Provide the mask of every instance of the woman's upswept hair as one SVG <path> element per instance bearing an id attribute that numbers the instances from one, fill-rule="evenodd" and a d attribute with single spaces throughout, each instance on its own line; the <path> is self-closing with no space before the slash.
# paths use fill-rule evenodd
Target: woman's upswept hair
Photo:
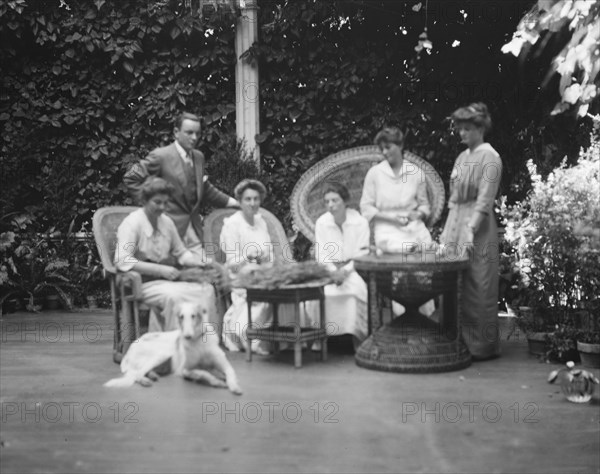
<path id="1" fill-rule="evenodd" d="M 399 147 L 403 147 L 404 143 L 405 135 L 399 128 L 395 127 L 386 127 L 377 133 L 374 139 L 374 144 L 381 148 L 383 144 L 390 143 L 398 145 Z"/>
<path id="2" fill-rule="evenodd" d="M 263 183 L 257 180 L 251 179 L 245 179 L 237 184 L 234 190 L 234 194 L 235 198 L 239 201 L 241 200 L 242 196 L 247 189 L 251 189 L 257 191 L 259 194 L 261 202 L 263 202 L 267 194 L 267 190 Z"/>
<path id="3" fill-rule="evenodd" d="M 468 106 L 459 108 L 460 109 L 455 110 L 451 116 L 452 121 L 456 123 L 464 122 L 468 122 L 472 123 L 478 127 L 484 128 L 485 133 L 489 132 L 492 127 L 492 121 L 486 104 L 479 102 L 477 103 L 473 103 Z"/>
<path id="4" fill-rule="evenodd" d="M 141 196 L 142 202 L 146 202 L 156 195 L 161 194 L 172 196 L 174 189 L 173 185 L 168 182 L 162 178 L 158 177 L 150 176 L 144 182 L 141 188 Z"/>
<path id="5" fill-rule="evenodd" d="M 349 200 L 350 196 L 349 192 L 346 186 L 339 182 L 333 181 L 329 181 L 331 182 L 326 182 L 322 192 L 323 198 L 327 194 L 331 192 L 338 194 L 346 204 Z"/>

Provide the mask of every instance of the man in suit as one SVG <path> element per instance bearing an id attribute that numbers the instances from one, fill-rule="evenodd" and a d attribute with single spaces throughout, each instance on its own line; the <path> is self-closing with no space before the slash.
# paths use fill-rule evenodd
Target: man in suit
<path id="1" fill-rule="evenodd" d="M 161 177 L 173 185 L 175 189 L 166 212 L 173 220 L 186 247 L 205 258 L 202 248 L 202 219 L 199 213 L 201 203 L 207 203 L 217 207 L 235 207 L 239 205 L 236 200 L 220 191 L 209 182 L 204 172 L 205 162 L 204 154 L 194 149 L 199 139 L 201 126 L 199 116 L 185 112 L 176 117 L 174 128 L 175 141 L 170 145 L 155 149 L 126 173 L 124 180 L 131 193 L 138 199 L 140 190 L 147 177 L 151 175 Z"/>

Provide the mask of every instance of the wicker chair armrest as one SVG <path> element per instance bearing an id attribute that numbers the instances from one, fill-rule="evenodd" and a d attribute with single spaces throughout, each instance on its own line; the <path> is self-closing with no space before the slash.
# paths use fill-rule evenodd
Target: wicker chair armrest
<path id="1" fill-rule="evenodd" d="M 117 276 L 117 272 L 107 268 L 103 268 L 102 271 L 102 275 L 104 279 L 109 279 L 116 278 Z"/>
<path id="2" fill-rule="evenodd" d="M 117 273 L 116 278 L 117 286 L 123 290 L 124 298 L 129 301 L 142 301 L 142 279 L 141 274 L 135 271 L 129 271 L 122 273 Z"/>

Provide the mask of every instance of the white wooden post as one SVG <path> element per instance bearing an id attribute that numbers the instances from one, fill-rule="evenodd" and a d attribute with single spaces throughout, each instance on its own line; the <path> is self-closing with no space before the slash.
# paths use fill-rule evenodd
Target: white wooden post
<path id="1" fill-rule="evenodd" d="M 258 167 L 260 167 L 260 152 L 255 136 L 260 133 L 259 120 L 259 85 L 258 64 L 239 58 L 258 38 L 258 11 L 257 0 L 239 0 L 241 15 L 238 20 L 236 31 L 236 53 L 237 57 L 236 72 L 236 132 L 238 139 L 245 140 L 247 149 L 252 155 Z"/>

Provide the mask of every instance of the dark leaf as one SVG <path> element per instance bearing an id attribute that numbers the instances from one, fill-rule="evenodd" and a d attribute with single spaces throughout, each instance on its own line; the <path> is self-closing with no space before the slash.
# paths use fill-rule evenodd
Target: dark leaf
<path id="1" fill-rule="evenodd" d="M 268 131 L 261 133 L 256 136 L 256 142 L 259 144 L 261 144 L 266 140 L 272 135 L 272 132 L 271 131 Z"/>

